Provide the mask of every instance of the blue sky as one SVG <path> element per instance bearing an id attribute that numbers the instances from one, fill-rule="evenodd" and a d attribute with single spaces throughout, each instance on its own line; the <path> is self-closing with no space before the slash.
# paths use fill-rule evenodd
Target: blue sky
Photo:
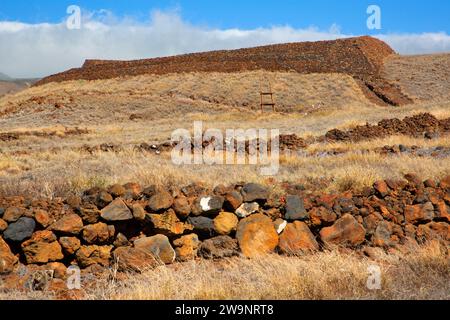
<path id="1" fill-rule="evenodd" d="M 81 66 L 85 59 L 112 59 L 129 60 L 221 49 L 232 49 L 278 43 L 324 40 L 363 35 L 371 35 L 384 41 L 400 54 L 420 54 L 442 52 L 450 52 L 450 0 L 411 1 L 403 0 L 318 0 L 314 1 L 286 0 L 243 0 L 239 1 L 231 0 L 110 0 L 0 0 L 0 71 L 14 77 L 40 77 Z M 371 30 L 367 28 L 367 7 L 374 4 L 381 8 L 381 30 Z M 78 5 L 82 11 L 82 25 L 75 30 L 66 26 L 68 5 Z"/>
<path id="2" fill-rule="evenodd" d="M 372 3 L 381 6 L 383 23 L 382 30 L 388 33 L 393 32 L 402 32 L 406 33 L 450 31 L 450 1 L 444 0 L 413 1 L 409 0 L 345 0 L 341 1 L 331 0 L 302 1 L 298 0 L 246 0 L 237 1 L 231 0 L 226 1 L 208 0 L 146 0 L 78 0 L 29 0 L 25 1 L 13 0 L 2 0 L 0 4 L 0 20 L 18 21 L 30 23 L 50 22 L 54 23 L 59 22 L 65 17 L 65 9 L 72 4 L 79 5 L 83 10 L 93 11 L 103 9 L 107 9 L 120 17 L 128 16 L 138 21 L 148 21 L 150 12 L 156 9 L 163 10 L 169 10 L 178 9 L 181 16 L 184 20 L 193 24 L 202 25 L 217 28 L 230 28 L 251 29 L 276 25 L 289 25 L 295 28 L 302 28 L 312 26 L 324 29 L 333 24 L 339 25 L 342 32 L 358 34 L 370 33 L 366 28 L 366 7 Z"/>

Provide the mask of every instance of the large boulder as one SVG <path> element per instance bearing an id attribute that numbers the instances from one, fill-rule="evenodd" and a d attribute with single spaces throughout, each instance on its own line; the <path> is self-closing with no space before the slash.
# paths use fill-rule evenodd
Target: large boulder
<path id="1" fill-rule="evenodd" d="M 320 236 L 322 241 L 326 244 L 330 245 L 351 246 L 355 246 L 361 244 L 365 239 L 366 230 L 364 228 L 351 214 L 346 214 L 336 221 L 332 226 L 323 228 L 320 232 Z"/>
<path id="2" fill-rule="evenodd" d="M 165 264 L 170 264 L 174 262 L 176 257 L 176 252 L 172 247 L 168 238 L 161 234 L 150 237 L 145 237 L 134 241 L 134 247 L 143 251 L 153 256 L 156 260 L 161 262 Z"/>
<path id="3" fill-rule="evenodd" d="M 195 259 L 197 256 L 198 249 L 201 243 L 197 235 L 195 234 L 191 234 L 180 237 L 173 242 L 175 248 L 176 256 L 176 260 L 182 262 Z"/>
<path id="4" fill-rule="evenodd" d="M 61 246 L 60 246 L 54 233 L 45 229 L 44 231 L 38 231 L 33 234 L 32 238 L 22 243 L 21 247 L 26 259 L 28 264 L 40 264 L 57 261 L 63 259 L 64 257 Z"/>
<path id="5" fill-rule="evenodd" d="M 83 228 L 83 222 L 81 218 L 77 215 L 75 214 L 70 214 L 63 217 L 54 223 L 50 226 L 50 230 L 53 231 L 58 234 L 71 235 L 78 235 L 81 231 Z"/>
<path id="6" fill-rule="evenodd" d="M 152 226 L 156 232 L 163 234 L 169 237 L 177 236 L 183 234 L 187 231 L 193 230 L 193 226 L 188 223 L 184 223 L 180 221 L 175 212 L 171 209 L 166 212 L 162 214 L 148 214 L 147 218 Z"/>
<path id="7" fill-rule="evenodd" d="M 103 219 L 107 221 L 125 221 L 133 219 L 133 215 L 129 208 L 128 207 L 124 202 L 122 199 L 118 198 L 113 201 L 107 206 L 100 211 L 100 214 Z"/>
<path id="8" fill-rule="evenodd" d="M 278 246 L 278 234 L 271 219 L 263 214 L 254 214 L 240 221 L 238 225 L 236 236 L 242 253 L 247 257 L 253 257 L 271 252 Z"/>
<path id="9" fill-rule="evenodd" d="M 92 265 L 96 264 L 100 265 L 104 267 L 108 267 L 110 262 L 112 246 L 102 246 L 93 245 L 89 246 L 81 246 L 79 250 L 76 253 L 76 257 L 78 264 L 81 268 L 86 268 Z"/>
<path id="10" fill-rule="evenodd" d="M 238 249 L 238 245 L 237 241 L 229 236 L 216 236 L 218 237 L 211 238 L 204 241 L 202 243 L 199 250 L 199 255 L 206 259 L 218 259 L 235 256 L 239 254 Z"/>
<path id="11" fill-rule="evenodd" d="M 280 237 L 279 243 L 279 247 L 282 252 L 288 254 L 301 254 L 305 252 L 318 250 L 319 246 L 314 236 L 308 227 L 304 222 L 297 221 L 288 224 L 285 228 Z"/>
<path id="12" fill-rule="evenodd" d="M 10 241 L 16 242 L 20 242 L 28 238 L 30 238 L 34 231 L 36 226 L 35 220 L 31 218 L 25 217 L 20 217 L 16 222 L 9 224 L 7 229 L 4 231 L 3 236 L 5 240 Z"/>
<path id="13" fill-rule="evenodd" d="M 297 220 L 303 220 L 307 219 L 309 215 L 304 206 L 303 198 L 297 195 L 290 195 L 286 196 L 286 210 L 285 219 L 290 221 Z"/>
<path id="14" fill-rule="evenodd" d="M 252 202 L 256 201 L 261 202 L 265 202 L 269 196 L 269 191 L 263 186 L 259 184 L 251 183 L 247 184 L 245 184 L 242 188 L 241 192 L 243 199 L 244 202 Z"/>
<path id="15" fill-rule="evenodd" d="M 0 237 L 0 275 L 3 274 L 7 274 L 12 272 L 14 268 L 18 261 L 18 258 L 12 253 L 10 248 L 6 242 L 4 241 L 2 237 Z"/>
<path id="16" fill-rule="evenodd" d="M 214 228 L 217 234 L 223 235 L 227 235 L 236 230 L 239 221 L 237 216 L 235 214 L 228 212 L 221 212 L 214 220 Z"/>

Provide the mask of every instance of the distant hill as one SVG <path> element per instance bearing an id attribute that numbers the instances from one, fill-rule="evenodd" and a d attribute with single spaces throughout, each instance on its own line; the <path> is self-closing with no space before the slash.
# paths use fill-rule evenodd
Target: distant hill
<path id="1" fill-rule="evenodd" d="M 12 78 L 5 74 L 0 72 L 0 81 L 9 81 L 13 80 Z"/>

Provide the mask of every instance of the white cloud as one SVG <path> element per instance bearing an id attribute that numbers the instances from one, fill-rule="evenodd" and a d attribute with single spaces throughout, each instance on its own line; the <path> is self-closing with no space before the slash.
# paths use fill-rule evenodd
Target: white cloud
<path id="1" fill-rule="evenodd" d="M 289 26 L 275 26 L 268 28 L 259 28 L 251 30 L 231 29 L 218 29 L 196 26 L 185 21 L 175 12 L 166 12 L 154 11 L 148 23 L 141 23 L 128 19 L 119 19 L 107 11 L 84 14 L 81 30 L 68 30 L 64 21 L 58 24 L 28 24 L 17 22 L 0 22 L 0 71 L 15 77 L 39 77 L 81 66 L 86 58 L 114 59 L 135 59 L 220 49 L 230 49 L 276 43 L 333 39 L 351 36 L 341 33 L 339 26 L 333 24 L 328 31 L 315 28 L 296 29 Z M 450 51 L 450 36 L 445 33 L 426 33 L 422 34 L 399 34 L 379 35 L 378 37 L 392 45 L 395 50 L 407 54 Z"/>

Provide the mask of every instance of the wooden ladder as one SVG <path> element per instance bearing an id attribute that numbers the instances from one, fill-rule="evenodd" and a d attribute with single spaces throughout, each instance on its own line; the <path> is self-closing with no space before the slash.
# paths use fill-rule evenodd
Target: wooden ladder
<path id="1" fill-rule="evenodd" d="M 269 85 L 269 91 L 263 91 L 262 88 L 261 81 L 260 84 L 260 108 L 262 112 L 264 111 L 264 107 L 266 106 L 270 106 L 272 107 L 272 111 L 275 112 L 276 109 L 273 97 L 272 87 L 270 81 L 271 80 L 268 81 Z M 268 99 L 265 99 L 265 97 L 269 97 L 270 95 L 270 102 L 267 102 Z"/>

